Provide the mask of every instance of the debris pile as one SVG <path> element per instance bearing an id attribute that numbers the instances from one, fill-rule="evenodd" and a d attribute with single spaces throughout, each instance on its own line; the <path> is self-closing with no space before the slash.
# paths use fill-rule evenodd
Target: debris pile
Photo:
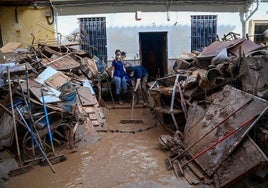
<path id="1" fill-rule="evenodd" d="M 158 79 L 150 84 L 149 94 L 151 107 L 158 116 L 164 127 L 174 135 L 163 135 L 159 136 L 159 143 L 164 150 L 169 153 L 165 163 L 168 170 L 173 169 L 177 177 L 184 176 L 190 184 L 201 185 L 213 185 L 217 187 L 230 187 L 242 182 L 240 185 L 250 184 L 253 180 L 257 184 L 267 183 L 268 171 L 267 135 L 268 125 L 267 121 L 268 105 L 268 85 L 267 81 L 268 55 L 267 47 L 253 42 L 248 39 L 237 39 L 231 40 L 215 41 L 198 54 L 189 54 L 188 58 L 177 60 L 173 67 L 174 74 Z"/>
<path id="2" fill-rule="evenodd" d="M 20 44 L 11 42 L 0 49 L 0 88 L 1 92 L 0 97 L 1 101 L 0 106 L 1 115 L 0 122 L 0 155 L 1 160 L 0 167 L 4 167 L 6 171 L 1 171 L 1 180 L 14 175 L 20 174 L 31 168 L 33 164 L 49 165 L 52 171 L 55 172 L 53 164 L 66 160 L 66 156 L 58 154 L 64 149 L 72 151 L 77 147 L 90 144 L 95 142 L 101 138 L 93 127 L 104 125 L 105 121 L 104 115 L 97 99 L 98 95 L 95 92 L 95 88 L 94 78 L 99 76 L 99 71 L 93 58 L 87 53 L 83 51 L 77 51 L 67 46 L 51 46 L 40 44 L 36 47 L 32 47 L 29 49 L 22 49 L 18 48 Z M 5 166 L 7 161 L 11 161 L 11 165 Z M 18 160 L 18 164 L 13 164 Z"/>

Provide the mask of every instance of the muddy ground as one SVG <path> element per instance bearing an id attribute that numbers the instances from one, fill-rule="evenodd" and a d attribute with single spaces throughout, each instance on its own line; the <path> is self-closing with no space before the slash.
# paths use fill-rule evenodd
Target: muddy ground
<path id="1" fill-rule="evenodd" d="M 144 127 L 151 126 L 155 123 L 155 127 L 143 132 L 131 133 L 110 133 L 100 132 L 101 140 L 87 146 L 80 146 L 74 154 L 69 151 L 63 152 L 68 160 L 54 165 L 57 173 L 53 174 L 49 167 L 35 166 L 33 170 L 27 173 L 11 178 L 0 186 L 5 188 L 14 187 L 26 188 L 37 187 L 41 188 L 46 187 L 76 187 L 99 188 L 126 188 L 170 188 L 174 187 L 187 188 L 191 187 L 183 177 L 179 179 L 175 176 L 173 171 L 167 171 L 164 162 L 167 155 L 158 145 L 158 139 L 159 135 L 168 133 L 154 118 L 149 108 L 135 108 L 134 111 L 133 119 L 140 119 L 144 120 L 144 124 L 120 124 L 121 119 L 131 119 L 131 109 L 109 109 L 105 108 L 104 111 L 107 120 L 104 126 L 98 129 L 137 130 Z"/>

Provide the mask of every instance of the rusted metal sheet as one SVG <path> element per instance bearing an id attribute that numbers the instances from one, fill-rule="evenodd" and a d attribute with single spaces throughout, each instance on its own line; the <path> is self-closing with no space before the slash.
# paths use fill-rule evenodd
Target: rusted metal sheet
<path id="1" fill-rule="evenodd" d="M 257 44 L 254 42 L 250 40 L 243 40 L 242 42 L 238 44 L 233 47 L 228 49 L 228 52 L 232 53 L 234 55 L 239 56 L 240 52 L 240 48 L 241 48 L 241 52 L 243 55 L 244 53 L 246 57 L 248 53 L 252 51 L 256 50 L 262 47 L 262 45 Z"/>
<path id="2" fill-rule="evenodd" d="M 216 172 L 217 176 L 218 175 L 220 187 L 229 187 L 238 180 L 248 175 L 254 170 L 258 168 L 262 168 L 263 169 L 267 167 L 268 165 L 268 159 L 264 153 L 262 151 L 255 143 L 252 139 L 248 137 L 248 138 L 243 141 L 240 146 L 229 158 L 224 161 L 223 162 Z"/>
<path id="3" fill-rule="evenodd" d="M 227 85 L 222 91 L 213 94 L 211 97 L 212 104 L 207 108 L 203 118 L 198 117 L 199 121 L 188 119 L 185 128 L 184 144 L 186 148 L 192 145 L 196 141 L 210 131 L 212 132 L 201 140 L 189 150 L 190 155 L 194 156 L 218 141 L 232 131 L 237 128 L 250 119 L 263 112 L 268 107 L 268 103 L 267 101 Z M 206 173 L 211 176 L 219 166 L 230 154 L 241 141 L 256 122 L 258 118 L 253 122 L 251 122 L 237 131 L 232 135 L 219 143 L 196 159 L 195 160 Z M 253 98 L 253 101 L 230 117 L 220 126 L 219 126 L 212 131 L 210 130 L 212 129 L 227 117 Z M 190 118 L 195 118 L 195 115 Z M 193 124 L 190 122 L 196 122 Z"/>
<path id="4" fill-rule="evenodd" d="M 213 57 L 217 55 L 225 48 L 229 48 L 242 42 L 245 39 L 235 39 L 237 40 L 227 41 L 216 41 L 211 44 L 202 51 L 201 54 L 198 55 L 197 58 L 206 58 Z"/>

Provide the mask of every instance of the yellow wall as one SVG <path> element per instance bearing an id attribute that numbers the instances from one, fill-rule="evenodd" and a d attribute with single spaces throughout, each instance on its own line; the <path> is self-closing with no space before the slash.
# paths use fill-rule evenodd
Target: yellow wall
<path id="1" fill-rule="evenodd" d="M 40 42 L 38 41 L 48 44 L 55 44 L 55 24 L 49 25 L 45 16 L 47 11 L 51 12 L 50 7 L 38 7 L 38 9 L 34 9 L 33 7 L 29 6 L 25 6 L 21 7 L 0 7 L 0 24 L 2 36 L 3 44 L 4 45 L 9 42 L 22 42 L 22 47 L 28 47 L 32 42 L 33 37 L 31 33 L 35 36 L 35 43 Z M 18 22 L 16 22 L 16 13 L 15 9 L 17 9 L 17 18 Z"/>

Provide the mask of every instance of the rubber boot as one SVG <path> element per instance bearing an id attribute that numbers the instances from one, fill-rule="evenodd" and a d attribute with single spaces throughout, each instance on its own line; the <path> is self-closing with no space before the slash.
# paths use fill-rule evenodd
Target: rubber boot
<path id="1" fill-rule="evenodd" d="M 118 104 L 123 105 L 123 102 L 122 102 L 120 94 L 118 94 L 117 93 L 116 98 L 118 102 Z"/>

